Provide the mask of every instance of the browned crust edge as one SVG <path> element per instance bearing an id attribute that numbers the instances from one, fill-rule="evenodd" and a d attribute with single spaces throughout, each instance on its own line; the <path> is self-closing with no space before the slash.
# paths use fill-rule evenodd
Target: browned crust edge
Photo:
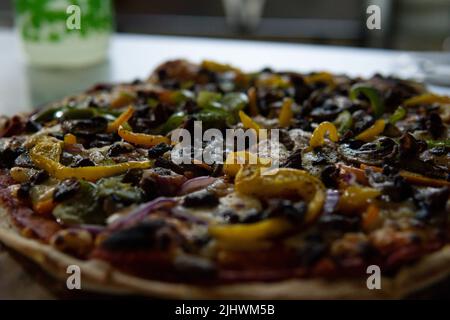
<path id="1" fill-rule="evenodd" d="M 382 278 L 382 290 L 370 290 L 366 288 L 366 278 L 328 281 L 317 279 L 290 279 L 283 281 L 266 283 L 262 282 L 205 286 L 172 283 L 143 279 L 120 272 L 104 262 L 95 260 L 83 261 L 58 251 L 49 245 L 22 236 L 12 224 L 5 209 L 0 207 L 0 241 L 10 248 L 29 258 L 40 266 L 51 275 L 61 281 L 65 281 L 69 275 L 66 272 L 68 265 L 77 265 L 81 268 L 82 289 L 111 294 L 132 294 L 162 298 L 187 299 L 394 299 L 404 297 L 414 292 L 427 287 L 444 279 L 450 275 L 450 246 L 446 246 L 440 250 L 425 257 L 417 263 L 403 269 L 392 279 Z"/>

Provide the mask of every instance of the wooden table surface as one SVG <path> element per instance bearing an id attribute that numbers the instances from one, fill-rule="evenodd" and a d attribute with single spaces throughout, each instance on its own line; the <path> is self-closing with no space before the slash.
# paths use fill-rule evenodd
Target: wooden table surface
<path id="1" fill-rule="evenodd" d="M 417 76 L 417 69 L 410 53 L 395 51 L 339 47 L 228 40 L 218 40 L 180 37 L 124 35 L 114 35 L 111 42 L 109 60 L 89 68 L 65 70 L 51 70 L 39 69 L 27 66 L 22 56 L 19 40 L 15 32 L 8 29 L 0 29 L 0 47 L 9 49 L 0 51 L 0 114 L 10 115 L 23 111 L 28 111 L 47 102 L 82 91 L 92 84 L 99 82 L 107 82 L 130 81 L 137 78 L 145 79 L 158 64 L 168 59 L 183 58 L 198 62 L 205 58 L 233 64 L 247 71 L 258 70 L 267 66 L 280 70 L 295 70 L 304 72 L 324 70 L 352 75 L 369 76 L 377 72 L 387 75 L 410 77 Z M 38 270 L 24 258 L 16 255 L 12 256 L 0 244 L 0 299 L 49 299 L 71 297 L 61 290 L 61 283 L 55 283 L 43 272 Z M 448 282 L 440 289 L 436 289 L 432 292 L 441 298 L 450 297 Z M 431 87 L 434 91 L 450 94 L 449 88 Z"/>
<path id="2" fill-rule="evenodd" d="M 15 260 L 12 256 L 4 247 L 0 245 L 0 300 L 9 299 L 54 299 L 55 295 L 49 291 L 49 290 L 36 280 L 35 273 L 31 272 L 26 272 L 22 264 Z"/>
<path id="3" fill-rule="evenodd" d="M 270 67 L 277 70 L 290 70 L 306 72 L 323 70 L 338 73 L 344 73 L 354 76 L 370 76 L 377 72 L 386 75 L 394 75 L 404 77 L 421 77 L 414 59 L 425 54 L 387 50 L 329 46 L 249 41 L 206 39 L 197 38 L 122 34 L 114 35 L 111 42 L 109 59 L 103 63 L 87 68 L 63 70 L 64 69 L 51 70 L 29 67 L 25 63 L 17 34 L 11 30 L 0 28 L 0 47 L 8 50 L 0 50 L 0 114 L 12 115 L 20 111 L 25 111 L 62 97 L 82 91 L 92 84 L 99 82 L 131 81 L 137 78 L 145 79 L 157 65 L 169 59 L 183 58 L 198 62 L 205 58 L 232 64 L 247 71 L 259 70 L 264 67 Z M 448 60 L 448 53 L 426 53 L 438 59 Z M 431 89 L 437 92 L 450 94 L 450 88 L 432 86 Z"/>

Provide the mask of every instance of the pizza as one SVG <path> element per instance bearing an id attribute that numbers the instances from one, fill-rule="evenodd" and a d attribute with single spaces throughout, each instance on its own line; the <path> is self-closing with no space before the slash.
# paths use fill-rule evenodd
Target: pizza
<path id="1" fill-rule="evenodd" d="M 136 80 L 130 83 L 98 84 L 81 94 L 65 98 L 32 113 L 0 118 L 0 240 L 7 246 L 31 259 L 55 277 L 65 279 L 68 266 L 75 265 L 81 268 L 83 288 L 101 292 L 134 294 L 171 298 L 351 298 L 400 298 L 443 280 L 450 274 L 449 149 L 450 97 L 432 93 L 419 83 L 376 74 L 368 79 L 324 72 L 304 73 L 266 69 L 255 72 L 246 72 L 229 65 L 207 60 L 197 63 L 174 60 L 163 63 L 145 80 Z M 379 286 L 371 289 L 368 278 L 379 271 Z"/>

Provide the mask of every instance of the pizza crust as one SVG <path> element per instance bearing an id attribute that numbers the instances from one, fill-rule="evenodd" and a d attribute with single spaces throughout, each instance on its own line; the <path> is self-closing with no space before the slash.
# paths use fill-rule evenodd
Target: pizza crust
<path id="1" fill-rule="evenodd" d="M 12 224 L 6 210 L 0 207 L 0 241 L 10 248 L 31 259 L 52 276 L 64 282 L 69 276 L 65 271 L 69 265 L 78 265 L 81 270 L 81 281 L 82 289 L 103 293 L 114 294 L 130 294 L 161 298 L 184 299 L 394 299 L 404 297 L 414 292 L 427 287 L 450 276 L 450 245 L 436 252 L 431 254 L 412 266 L 402 269 L 395 278 L 381 278 L 382 290 L 369 290 L 366 286 L 366 278 L 334 280 L 330 281 L 318 279 L 292 279 L 276 282 L 256 282 L 241 284 L 233 284 L 204 286 L 188 284 L 181 284 L 142 279 L 122 272 L 99 260 L 83 261 L 58 251 L 49 245 L 22 236 Z"/>

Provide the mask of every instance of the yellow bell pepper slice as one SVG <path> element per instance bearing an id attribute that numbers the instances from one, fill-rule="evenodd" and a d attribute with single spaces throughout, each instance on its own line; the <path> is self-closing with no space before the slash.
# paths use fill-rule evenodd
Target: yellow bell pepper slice
<path id="1" fill-rule="evenodd" d="M 37 171 L 36 169 L 27 168 L 21 167 L 12 167 L 10 170 L 10 174 L 13 179 L 17 182 L 21 183 L 28 182 L 31 178 Z"/>
<path id="2" fill-rule="evenodd" d="M 253 166 L 244 166 L 238 173 L 235 179 L 235 188 L 237 192 L 262 198 L 267 198 L 291 196 L 299 195 L 308 203 L 308 207 L 305 219 L 306 223 L 312 221 L 320 214 L 325 198 L 325 188 L 321 181 L 308 173 L 306 171 L 288 168 L 272 169 L 267 170 Z"/>
<path id="3" fill-rule="evenodd" d="M 408 99 L 402 104 L 405 106 L 413 106 L 421 104 L 428 104 L 437 103 L 446 104 L 450 104 L 450 97 L 448 96 L 442 96 L 431 93 L 423 93 L 425 94 L 418 95 Z"/>
<path id="4" fill-rule="evenodd" d="M 223 241 L 229 241 L 233 242 L 240 241 L 244 242 L 274 238 L 283 234 L 292 229 L 293 225 L 288 220 L 280 218 L 271 218 L 254 223 L 248 224 L 234 224 L 214 225 L 209 228 L 209 233 L 214 237 Z"/>
<path id="5" fill-rule="evenodd" d="M 403 177 L 407 182 L 418 185 L 430 186 L 435 187 L 450 186 L 450 182 L 442 179 L 429 178 L 420 174 L 404 170 L 400 170 L 399 175 Z M 376 172 L 382 172 L 382 168 L 374 166 L 364 165 L 366 164 L 361 164 L 361 169 L 357 169 L 363 172 L 367 169 L 370 169 Z"/>
<path id="6" fill-rule="evenodd" d="M 68 133 L 69 134 L 64 135 L 64 143 L 67 144 L 68 144 L 72 145 L 77 143 L 77 139 L 75 135 Z"/>
<path id="7" fill-rule="evenodd" d="M 120 126 L 121 125 L 129 120 L 132 116 L 134 112 L 134 108 L 131 106 L 129 106 L 126 111 L 125 111 L 117 117 L 114 121 L 108 124 L 107 132 L 109 133 L 116 132 Z"/>
<path id="8" fill-rule="evenodd" d="M 41 215 L 47 215 L 51 213 L 56 205 L 56 204 L 53 200 L 53 198 L 50 198 L 42 200 L 33 205 L 33 211 Z"/>
<path id="9" fill-rule="evenodd" d="M 374 140 L 376 137 L 384 131 L 386 123 L 384 119 L 378 119 L 373 125 L 362 132 L 355 137 L 355 139 L 360 140 L 367 142 Z"/>
<path id="10" fill-rule="evenodd" d="M 136 97 L 134 92 L 126 91 L 121 91 L 123 92 L 118 92 L 114 94 L 111 100 L 110 104 L 112 108 L 116 109 L 121 108 L 133 102 Z"/>
<path id="11" fill-rule="evenodd" d="M 290 80 L 286 77 L 281 75 L 275 74 L 263 74 L 257 78 L 255 82 L 256 86 L 272 88 L 287 88 L 291 85 Z"/>
<path id="12" fill-rule="evenodd" d="M 292 109 L 293 101 L 291 98 L 285 98 L 282 105 L 278 120 L 281 127 L 287 127 L 289 126 L 291 122 L 293 117 L 293 113 Z"/>
<path id="13" fill-rule="evenodd" d="M 238 151 L 236 152 L 231 152 L 228 154 L 223 167 L 224 173 L 229 176 L 234 177 L 238 172 L 244 165 L 249 164 L 265 167 L 269 167 L 271 164 L 271 158 L 265 158 L 259 157 L 255 154 L 251 153 L 247 151 Z"/>
<path id="14" fill-rule="evenodd" d="M 352 212 L 361 210 L 367 207 L 370 201 L 377 197 L 382 193 L 378 190 L 370 187 L 348 186 L 344 191 L 339 200 L 338 209 L 347 213 L 351 213 Z"/>
<path id="15" fill-rule="evenodd" d="M 304 77 L 305 82 L 308 84 L 313 84 L 318 82 L 322 82 L 327 84 L 330 86 L 334 86 L 335 84 L 334 78 L 332 74 L 327 72 L 320 72 L 310 75 Z"/>
<path id="16" fill-rule="evenodd" d="M 244 128 L 248 129 L 252 129 L 256 131 L 257 134 L 261 128 L 261 126 L 257 124 L 257 123 L 241 110 L 240 112 L 239 110 L 239 116 Z"/>
<path id="17" fill-rule="evenodd" d="M 380 209 L 377 205 L 372 204 L 368 206 L 367 210 L 363 213 L 362 218 L 362 226 L 363 230 L 368 231 L 372 230 L 379 224 L 380 220 Z"/>
<path id="18" fill-rule="evenodd" d="M 405 180 L 411 183 L 419 185 L 438 187 L 446 186 L 450 186 L 450 182 L 445 180 L 439 179 L 430 178 L 416 173 L 404 170 L 401 170 L 399 173 Z"/>
<path id="19" fill-rule="evenodd" d="M 139 145 L 150 147 L 154 146 L 158 144 L 163 143 L 169 144 L 171 140 L 167 137 L 159 135 L 152 135 L 140 133 L 135 133 L 131 131 L 126 129 L 121 125 L 120 124 L 118 131 L 118 135 L 123 139 L 128 142 L 130 142 Z"/>
<path id="20" fill-rule="evenodd" d="M 336 128 L 334 124 L 330 122 L 326 121 L 323 122 L 319 124 L 319 125 L 314 131 L 310 139 L 310 147 L 313 148 L 321 146 L 324 144 L 324 139 L 326 133 L 327 135 L 328 132 L 329 139 L 334 142 L 337 142 L 339 139 L 338 133 Z"/>
<path id="21" fill-rule="evenodd" d="M 55 150 L 49 149 L 49 143 L 40 143 L 31 149 L 30 154 L 31 159 L 37 167 L 48 172 L 52 176 L 61 180 L 69 178 L 75 178 L 84 179 L 90 181 L 95 181 L 102 178 L 117 175 L 125 172 L 130 169 L 145 169 L 151 167 L 153 162 L 151 161 L 132 161 L 111 165 L 78 167 L 74 168 L 65 166 L 59 163 L 59 154 L 56 158 L 53 151 Z"/>
<path id="22" fill-rule="evenodd" d="M 54 161 L 55 162 L 59 162 L 63 147 L 63 142 L 59 140 L 53 139 L 47 137 L 43 137 L 40 141 L 37 142 L 31 150 L 30 155 L 34 154 L 34 153 L 43 155 L 50 160 Z"/>
<path id="23" fill-rule="evenodd" d="M 207 70 L 220 73 L 232 71 L 240 73 L 242 72 L 241 70 L 228 64 L 224 64 L 220 63 L 210 60 L 203 60 L 201 63 L 201 67 Z"/>

